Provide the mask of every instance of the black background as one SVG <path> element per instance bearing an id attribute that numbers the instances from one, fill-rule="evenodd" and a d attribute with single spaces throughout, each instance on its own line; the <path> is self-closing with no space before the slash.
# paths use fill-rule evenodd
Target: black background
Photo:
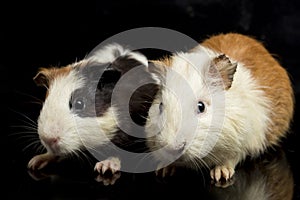
<path id="1" fill-rule="evenodd" d="M 72 174 L 66 182 L 53 183 L 47 180 L 35 181 L 27 174 L 26 163 L 36 153 L 29 148 L 24 151 L 29 140 L 10 135 L 23 130 L 15 126 L 24 125 L 24 117 L 17 113 L 22 113 L 36 121 L 40 107 L 39 103 L 34 105 L 35 98 L 42 99 L 45 91 L 41 88 L 36 87 L 32 80 L 39 67 L 63 66 L 81 59 L 98 44 L 109 37 L 126 30 L 141 27 L 163 27 L 178 31 L 196 40 L 200 41 L 212 34 L 231 32 L 238 32 L 254 36 L 263 42 L 267 48 L 289 72 L 294 87 L 296 103 L 295 116 L 289 136 L 284 142 L 286 153 L 293 172 L 295 187 L 294 196 L 300 198 L 300 176 L 297 161 L 299 154 L 299 109 L 297 105 L 300 89 L 299 69 L 300 61 L 299 55 L 300 43 L 300 2 L 296 0 L 266 0 L 262 1 L 254 0 L 170 0 L 124 1 L 120 0 L 104 1 L 50 1 L 46 0 L 37 2 L 25 1 L 17 1 L 3 2 L 1 6 L 1 57 L 0 61 L 1 85 L 1 101 L 4 108 L 2 115 L 2 135 L 5 139 L 1 140 L 3 145 L 2 156 L 7 158 L 2 160 L 2 165 L 7 167 L 3 172 L 3 176 L 8 177 L 7 184 L 11 198 L 18 196 L 51 199 L 74 199 L 87 196 L 91 199 L 109 197 L 117 199 L 123 196 L 116 193 L 127 194 L 123 197 L 134 197 L 139 189 L 130 176 L 131 185 L 121 184 L 114 187 L 101 187 L 93 182 L 91 178 L 76 178 L 80 173 Z M 160 55 L 148 53 L 148 58 L 155 58 Z M 164 192 L 163 189 L 156 188 L 155 192 Z M 92 193 L 97 190 L 101 197 Z M 195 191 L 196 195 L 200 195 L 201 191 Z M 146 175 L 140 175 L 141 180 L 148 180 L 142 178 Z"/>

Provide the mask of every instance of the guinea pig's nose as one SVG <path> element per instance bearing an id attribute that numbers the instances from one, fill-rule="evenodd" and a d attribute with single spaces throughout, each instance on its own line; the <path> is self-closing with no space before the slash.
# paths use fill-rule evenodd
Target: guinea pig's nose
<path id="1" fill-rule="evenodd" d="M 56 144 L 56 142 L 57 144 L 60 138 L 58 136 L 56 137 L 40 136 L 41 140 L 42 140 L 47 144 L 51 146 Z"/>
<path id="2" fill-rule="evenodd" d="M 173 144 L 174 145 L 169 144 L 166 149 L 167 152 L 173 154 L 180 154 L 184 151 L 186 144 L 186 142 L 181 142 L 183 143 Z"/>
<path id="3" fill-rule="evenodd" d="M 183 151 L 186 145 L 186 142 L 184 142 L 177 144 L 175 147 L 175 149 L 179 151 Z"/>

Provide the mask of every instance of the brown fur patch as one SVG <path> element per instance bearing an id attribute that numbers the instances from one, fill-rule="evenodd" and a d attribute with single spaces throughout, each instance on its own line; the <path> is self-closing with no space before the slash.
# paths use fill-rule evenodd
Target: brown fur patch
<path id="1" fill-rule="evenodd" d="M 156 66 L 152 68 L 150 67 L 149 66 L 149 71 L 155 74 L 160 78 L 164 77 L 166 72 L 166 69 L 171 67 L 172 65 L 172 59 L 169 57 L 164 57 L 164 58 L 157 60 L 151 60 L 150 62 Z"/>
<path id="2" fill-rule="evenodd" d="M 59 76 L 64 76 L 70 72 L 72 68 L 71 66 L 68 66 L 60 68 L 55 67 L 47 68 L 40 68 L 37 74 L 33 79 L 36 83 L 36 84 L 40 86 L 44 86 L 48 88 L 52 81 Z"/>
<path id="3" fill-rule="evenodd" d="M 49 93 L 48 89 L 54 79 L 60 76 L 64 76 L 69 73 L 72 69 L 72 67 L 73 66 L 69 65 L 68 66 L 60 68 L 56 67 L 46 68 L 40 68 L 38 72 L 34 78 L 33 79 L 38 86 L 43 86 L 47 89 L 45 97 L 46 99 Z"/>
<path id="4" fill-rule="evenodd" d="M 172 65 L 172 59 L 170 57 L 166 56 L 161 59 L 157 60 L 151 60 L 151 62 L 158 66 L 171 67 Z"/>
<path id="5" fill-rule="evenodd" d="M 235 60 L 244 64 L 251 72 L 254 78 L 259 84 L 261 89 L 265 92 L 266 96 L 272 103 L 271 108 L 272 108 L 270 117 L 272 122 L 269 126 L 269 130 L 266 134 L 269 144 L 278 144 L 280 137 L 285 135 L 289 128 L 293 116 L 294 102 L 294 95 L 289 77 L 285 69 L 277 62 L 260 42 L 250 37 L 234 33 L 227 34 L 220 34 L 203 41 L 202 45 L 215 51 L 226 55 Z"/>

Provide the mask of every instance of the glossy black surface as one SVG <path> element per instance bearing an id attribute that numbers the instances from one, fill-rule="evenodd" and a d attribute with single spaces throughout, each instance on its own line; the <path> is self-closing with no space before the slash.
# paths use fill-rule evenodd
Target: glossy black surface
<path id="1" fill-rule="evenodd" d="M 235 177 L 228 183 L 219 187 L 211 183 L 206 170 L 198 173 L 183 169 L 179 170 L 172 176 L 163 178 L 157 176 L 153 173 L 148 173 L 134 174 L 121 172 L 114 185 L 105 186 L 106 181 L 110 181 L 110 179 L 106 179 L 102 182 L 96 182 L 96 175 L 92 173 L 92 167 L 74 160 L 67 161 L 49 168 L 41 173 L 26 172 L 21 166 L 14 169 L 16 171 L 11 178 L 12 183 L 18 187 L 11 193 L 10 198 L 24 197 L 28 198 L 45 199 L 141 199 L 160 199 L 164 197 L 179 199 L 179 197 L 192 198 L 197 194 L 203 199 L 284 199 L 291 195 L 294 186 L 293 175 L 285 156 L 284 152 L 277 150 L 269 153 L 255 160 L 248 160 L 242 165 L 237 167 Z"/>
<path id="2" fill-rule="evenodd" d="M 61 1 L 43 1 L 37 2 L 19 1 L 12 1 L 0 7 L 6 12 L 1 12 L 1 58 L 0 62 L 1 84 L 1 102 L 5 109 L 2 113 L 2 134 L 3 154 L 2 164 L 5 168 L 2 172 L 6 178 L 2 180 L 5 186 L 3 193 L 8 192 L 8 199 L 30 198 L 35 199 L 161 199 L 166 197 L 176 199 L 180 198 L 187 199 L 197 197 L 201 199 L 246 199 L 246 195 L 252 195 L 254 199 L 286 199 L 292 186 L 294 199 L 300 199 L 300 195 L 299 152 L 299 107 L 297 103 L 300 97 L 300 60 L 299 56 L 300 42 L 300 3 L 296 0 L 283 1 L 279 0 L 254 1 L 250 0 L 193 0 L 173 1 L 169 0 L 139 1 L 102 1 L 82 1 L 63 4 Z M 37 150 L 34 146 L 28 146 L 32 137 L 37 137 L 32 133 L 20 133 L 26 131 L 23 126 L 29 122 L 27 117 L 36 122 L 41 105 L 36 103 L 40 99 L 44 98 L 44 89 L 36 87 L 32 79 L 39 67 L 47 67 L 53 65 L 63 66 L 82 58 L 97 45 L 108 37 L 129 29 L 146 26 L 163 27 L 179 31 L 199 41 L 212 34 L 232 31 L 252 35 L 263 42 L 290 74 L 295 92 L 296 108 L 290 134 L 283 142 L 282 149 L 273 150 L 260 158 L 253 160 L 247 160 L 243 165 L 238 166 L 233 184 L 225 189 L 217 187 L 210 183 L 208 171 L 204 170 L 198 174 L 192 171 L 180 170 L 175 176 L 162 179 L 151 173 L 137 174 L 123 173 L 113 186 L 105 186 L 95 180 L 96 176 L 93 172 L 93 164 L 84 159 L 71 159 L 55 166 L 42 174 L 32 174 L 27 171 L 26 166 L 31 157 L 35 155 Z M 148 58 L 159 58 L 160 53 L 148 51 Z"/>

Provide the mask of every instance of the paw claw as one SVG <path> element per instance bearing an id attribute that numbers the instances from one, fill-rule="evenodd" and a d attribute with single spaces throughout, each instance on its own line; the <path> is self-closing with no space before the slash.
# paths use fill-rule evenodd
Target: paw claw
<path id="1" fill-rule="evenodd" d="M 224 178 L 226 182 L 230 180 L 233 176 L 235 171 L 233 170 L 235 169 L 229 166 L 225 166 L 225 165 L 223 166 L 217 166 L 213 169 L 210 171 L 210 175 L 212 179 L 213 180 L 218 183 L 221 182 L 221 179 Z"/>
<path id="2" fill-rule="evenodd" d="M 37 155 L 32 158 L 28 163 L 27 168 L 33 170 L 39 170 L 45 167 L 50 163 L 52 162 L 56 162 L 58 159 L 58 157 L 51 154 L 45 153 L 46 154 Z"/>
<path id="3" fill-rule="evenodd" d="M 96 181 L 100 183 L 101 182 L 102 182 L 104 186 L 113 185 L 114 185 L 116 181 L 120 178 L 121 174 L 121 172 L 119 171 L 116 172 L 108 176 L 106 176 L 102 174 L 98 174 L 98 175 L 95 179 Z"/>
<path id="4" fill-rule="evenodd" d="M 121 164 L 119 159 L 115 157 L 112 157 L 107 159 L 96 163 L 95 168 L 94 166 L 94 171 L 96 171 L 99 173 L 97 177 L 94 179 L 98 182 L 102 182 L 104 186 L 115 184 L 116 180 L 120 178 L 120 174 Z M 112 172 L 108 176 L 104 173 L 108 171 Z"/>
<path id="5" fill-rule="evenodd" d="M 102 174 L 104 174 L 107 170 L 109 167 L 110 166 L 104 165 L 102 167 Z"/>
<path id="6" fill-rule="evenodd" d="M 107 171 L 109 170 L 113 174 L 120 170 L 121 166 L 120 161 L 118 158 L 113 157 L 96 163 L 95 168 L 94 166 L 94 171 L 98 171 L 96 172 L 101 173 L 103 174 Z"/>
<path id="7" fill-rule="evenodd" d="M 98 162 L 95 164 L 94 171 L 98 171 L 96 172 L 101 173 L 101 171 L 103 163 L 99 162 Z"/>

